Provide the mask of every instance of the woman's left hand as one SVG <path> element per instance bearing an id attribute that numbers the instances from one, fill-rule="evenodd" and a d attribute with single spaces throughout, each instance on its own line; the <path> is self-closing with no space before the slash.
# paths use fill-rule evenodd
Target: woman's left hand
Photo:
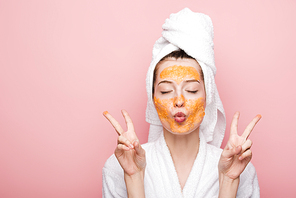
<path id="1" fill-rule="evenodd" d="M 257 115 L 249 124 L 241 136 L 238 135 L 237 130 L 239 116 L 239 112 L 236 112 L 234 116 L 231 124 L 230 135 L 229 139 L 222 153 L 220 158 L 218 167 L 219 171 L 219 175 L 227 178 L 233 180 L 237 179 L 244 170 L 247 165 L 250 161 L 252 157 L 251 147 L 253 142 L 248 138 L 253 129 L 258 121 L 261 119 L 261 115 Z"/>

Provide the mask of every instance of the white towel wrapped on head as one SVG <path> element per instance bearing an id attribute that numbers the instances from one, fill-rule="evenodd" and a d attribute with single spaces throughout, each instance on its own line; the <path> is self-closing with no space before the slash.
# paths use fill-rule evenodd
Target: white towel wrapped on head
<path id="1" fill-rule="evenodd" d="M 190 9 L 186 8 L 175 14 L 171 14 L 162 27 L 163 28 L 162 37 L 157 40 L 153 48 L 153 55 L 146 79 L 146 86 L 148 98 L 146 113 L 146 120 L 150 125 L 148 142 L 155 141 L 159 136 L 162 131 L 162 126 L 153 103 L 152 92 L 154 68 L 163 57 L 176 50 L 182 49 L 189 55 L 196 59 L 202 69 L 204 76 L 204 80 L 206 92 L 206 101 L 205 116 L 202 123 L 201 122 L 200 131 L 205 135 L 206 142 L 220 148 L 224 136 L 226 125 L 226 120 L 224 110 L 216 86 L 214 77 L 216 73 L 215 60 L 214 62 L 213 26 L 210 17 L 201 13 L 193 13 Z"/>

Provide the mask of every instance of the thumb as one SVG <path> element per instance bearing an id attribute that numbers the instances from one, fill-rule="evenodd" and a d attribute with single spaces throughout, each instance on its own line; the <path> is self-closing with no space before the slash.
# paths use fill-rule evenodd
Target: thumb
<path id="1" fill-rule="evenodd" d="M 133 144 L 136 152 L 138 155 L 143 156 L 145 155 L 145 150 L 143 149 L 138 141 L 135 141 Z"/>

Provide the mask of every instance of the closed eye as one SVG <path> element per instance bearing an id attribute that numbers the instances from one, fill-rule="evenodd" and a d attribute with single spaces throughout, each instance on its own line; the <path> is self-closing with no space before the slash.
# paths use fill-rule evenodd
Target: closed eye
<path id="1" fill-rule="evenodd" d="M 166 94 L 172 92 L 172 90 L 168 91 L 161 91 L 161 94 Z"/>
<path id="2" fill-rule="evenodd" d="M 187 90 L 187 92 L 195 94 L 193 93 L 197 93 L 198 90 L 192 91 Z"/>

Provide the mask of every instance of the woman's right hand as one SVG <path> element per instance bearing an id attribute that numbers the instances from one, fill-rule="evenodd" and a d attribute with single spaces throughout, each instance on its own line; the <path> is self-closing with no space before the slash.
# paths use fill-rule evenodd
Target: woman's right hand
<path id="1" fill-rule="evenodd" d="M 106 117 L 115 129 L 119 136 L 118 137 L 118 144 L 116 148 L 114 153 L 116 157 L 124 171 L 128 176 L 132 176 L 138 173 L 143 173 L 145 170 L 146 164 L 145 151 L 141 146 L 134 130 L 134 127 L 131 119 L 127 112 L 124 110 L 122 110 L 122 113 L 125 119 L 125 121 L 127 125 L 127 131 L 124 131 L 118 122 L 106 111 L 102 114 Z"/>

